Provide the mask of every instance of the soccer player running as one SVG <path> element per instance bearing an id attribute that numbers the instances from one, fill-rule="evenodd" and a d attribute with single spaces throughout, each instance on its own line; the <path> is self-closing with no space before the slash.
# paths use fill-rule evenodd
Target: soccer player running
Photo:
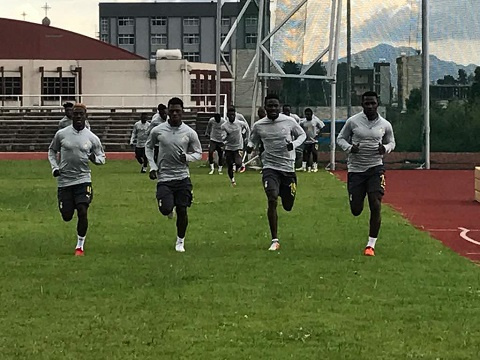
<path id="1" fill-rule="evenodd" d="M 200 160 L 202 155 L 202 148 L 197 133 L 187 125 L 182 122 L 183 108 L 183 101 L 176 97 L 169 99 L 168 106 L 169 120 L 155 127 L 150 134 L 146 144 L 146 154 L 149 161 L 150 169 L 149 177 L 153 180 L 158 179 L 156 194 L 159 210 L 163 215 L 171 218 L 175 206 L 177 215 L 176 225 L 177 229 L 177 238 L 175 248 L 176 252 L 184 252 L 185 235 L 188 224 L 187 208 L 191 206 L 192 200 L 192 185 L 189 172 L 188 162 Z M 154 161 L 154 151 L 155 146 L 159 147 L 158 161 Z"/>
<path id="2" fill-rule="evenodd" d="M 381 204 L 385 189 L 385 171 L 383 163 L 383 157 L 385 153 L 390 153 L 395 147 L 394 133 L 390 123 L 379 115 L 377 111 L 378 105 L 378 95 L 371 90 L 362 94 L 362 103 L 363 111 L 349 118 L 340 132 L 337 139 L 338 144 L 348 155 L 347 165 L 348 169 L 348 177 L 347 184 L 351 211 L 354 216 L 359 216 L 363 211 L 365 195 L 367 196 L 370 210 L 370 221 L 368 242 L 364 251 L 365 256 L 375 256 L 375 247 L 381 223 Z"/>
<path id="3" fill-rule="evenodd" d="M 268 207 L 267 214 L 272 240 L 269 250 L 274 251 L 279 249 L 280 245 L 277 233 L 278 225 L 277 205 L 279 195 L 281 198 L 283 207 L 286 211 L 290 211 L 293 207 L 296 193 L 297 183 L 296 175 L 294 171 L 295 157 L 295 148 L 302 144 L 305 140 L 306 136 L 303 130 L 298 123 L 290 117 L 280 113 L 280 102 L 278 96 L 274 94 L 266 95 L 264 107 L 268 116 L 258 121 L 253 125 L 247 150 L 250 153 L 254 147 L 263 144 L 264 150 L 261 157 L 263 165 L 262 175 L 262 179 L 268 202 Z"/>
<path id="4" fill-rule="evenodd" d="M 130 145 L 135 145 L 135 157 L 139 164 L 141 164 L 141 173 L 145 173 L 148 165 L 148 160 L 145 153 L 145 145 L 148 138 L 148 129 L 150 124 L 147 120 L 147 113 L 141 113 L 141 119 L 135 123 L 132 132 L 130 140 Z"/>
<path id="5" fill-rule="evenodd" d="M 318 138 L 320 135 L 321 129 L 326 126 L 321 120 L 313 116 L 313 111 L 309 108 L 304 110 L 305 115 L 305 119 L 301 119 L 300 125 L 306 133 L 306 139 L 304 145 L 303 154 L 302 171 L 306 171 L 308 166 L 308 172 L 318 172 Z M 312 157 L 312 166 L 310 163 L 310 157 Z"/>
<path id="6" fill-rule="evenodd" d="M 72 125 L 73 114 L 73 110 L 74 104 L 70 102 L 67 102 L 63 104 L 65 116 L 59 121 L 58 128 L 59 130 Z M 85 122 L 85 127 L 89 129 L 90 129 L 90 125 L 87 119 Z"/>
<path id="7" fill-rule="evenodd" d="M 152 119 L 149 126 L 147 130 L 147 136 L 149 135 L 153 128 L 167 121 L 168 120 L 167 107 L 163 104 L 162 103 L 157 106 L 157 113 L 153 115 Z M 155 162 L 157 161 L 158 157 L 158 152 L 159 150 L 157 146 L 154 150 L 154 154 Z"/>
<path id="8" fill-rule="evenodd" d="M 301 119 L 300 118 L 297 114 L 291 113 L 291 106 L 287 104 L 284 104 L 282 108 L 282 112 L 284 115 L 292 117 L 297 123 L 300 123 Z"/>
<path id="9" fill-rule="evenodd" d="M 73 121 L 72 125 L 57 131 L 49 147 L 48 156 L 53 176 L 57 178 L 58 184 L 58 203 L 60 212 L 64 221 L 68 222 L 73 218 L 75 210 L 77 211 L 77 244 L 75 250 L 75 256 L 84 256 L 84 246 L 88 225 L 88 209 L 93 197 L 91 173 L 88 163 L 89 160 L 97 165 L 105 164 L 105 156 L 102 145 L 98 137 L 86 128 L 87 110 L 84 104 L 75 104 L 73 108 Z M 60 152 L 60 163 L 56 158 Z"/>
<path id="10" fill-rule="evenodd" d="M 221 125 L 221 129 L 224 135 L 226 163 L 228 169 L 228 173 L 232 186 L 236 186 L 236 181 L 234 177 L 234 171 L 241 171 L 243 166 L 242 161 L 242 157 L 239 152 L 244 148 L 243 138 L 242 134 L 245 132 L 247 139 L 250 134 L 250 130 L 246 122 L 237 120 L 234 106 L 227 109 L 227 115 L 228 121 Z"/>
<path id="11" fill-rule="evenodd" d="M 218 173 L 222 175 L 223 161 L 223 132 L 221 127 L 226 121 L 220 114 L 216 113 L 213 117 L 209 119 L 205 133 L 205 134 L 209 140 L 209 147 L 208 154 L 210 169 L 209 175 L 214 174 L 215 167 L 214 160 L 214 154 L 216 150 L 218 157 Z"/>

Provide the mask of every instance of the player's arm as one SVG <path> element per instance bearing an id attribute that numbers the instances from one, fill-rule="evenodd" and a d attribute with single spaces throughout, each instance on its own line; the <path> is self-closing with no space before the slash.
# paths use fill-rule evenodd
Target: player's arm
<path id="1" fill-rule="evenodd" d="M 187 154 L 185 154 L 187 163 L 188 162 L 197 161 L 201 160 L 202 156 L 202 149 L 200 141 L 196 132 L 192 130 L 191 132 L 189 144 L 188 145 Z"/>
<path id="2" fill-rule="evenodd" d="M 221 128 L 221 133 L 222 141 L 224 144 L 229 134 L 228 133 L 225 127 L 225 123 L 223 124 L 222 124 L 220 128 Z"/>
<path id="3" fill-rule="evenodd" d="M 90 156 L 89 157 L 90 161 L 91 161 L 96 165 L 101 165 L 105 164 L 105 160 L 106 158 L 105 153 L 103 149 L 103 147 L 98 137 L 95 136 L 92 140 L 92 144 L 93 144 Z"/>
<path id="4" fill-rule="evenodd" d="M 353 134 L 351 125 L 351 121 L 352 120 L 348 119 L 339 134 L 337 138 L 337 144 L 346 152 L 351 152 L 353 146 L 350 142 Z M 358 147 L 358 143 L 356 146 Z"/>
<path id="5" fill-rule="evenodd" d="M 149 133 L 147 141 L 145 147 L 145 153 L 149 163 L 149 166 L 151 170 L 150 172 L 154 171 L 158 171 L 158 167 L 154 159 L 154 149 L 158 144 L 158 139 L 157 139 L 155 131 L 153 131 Z"/>
<path id="6" fill-rule="evenodd" d="M 247 153 L 251 153 L 255 147 L 258 147 L 261 141 L 261 139 L 258 133 L 256 123 L 252 126 L 252 127 L 249 139 L 247 146 Z"/>
<path id="7" fill-rule="evenodd" d="M 137 137 L 137 125 L 135 124 L 133 129 L 132 132 L 130 140 L 130 145 L 134 145 L 136 143 Z"/>
<path id="8" fill-rule="evenodd" d="M 298 147 L 303 144 L 303 143 L 306 139 L 306 134 L 302 127 L 296 122 L 295 122 L 292 128 L 291 133 L 294 137 L 294 141 L 292 142 L 293 148 L 292 150 Z"/>
<path id="9" fill-rule="evenodd" d="M 385 153 L 389 153 L 395 149 L 396 144 L 394 136 L 393 129 L 390 123 L 389 122 L 383 137 L 382 143 L 385 149 Z"/>
<path id="10" fill-rule="evenodd" d="M 57 131 L 49 147 L 48 154 L 48 159 L 50 163 L 52 171 L 52 175 L 55 176 L 59 176 L 59 166 L 57 158 L 57 155 L 60 150 L 60 139 Z"/>
<path id="11" fill-rule="evenodd" d="M 210 134 L 212 129 L 212 119 L 214 122 L 214 118 L 210 118 L 208 122 L 207 127 L 205 131 L 205 136 L 208 138 L 210 138 Z"/>
<path id="12" fill-rule="evenodd" d="M 242 122 L 242 127 L 245 132 L 245 138 L 248 139 L 249 139 L 250 135 L 250 129 L 247 123 L 246 122 Z"/>

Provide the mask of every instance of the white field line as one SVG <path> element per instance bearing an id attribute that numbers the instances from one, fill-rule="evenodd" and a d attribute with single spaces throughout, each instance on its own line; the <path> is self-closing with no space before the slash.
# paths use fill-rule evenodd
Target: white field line
<path id="1" fill-rule="evenodd" d="M 465 240 L 471 243 L 478 245 L 480 245 L 480 242 L 476 241 L 472 239 L 467 235 L 471 230 L 461 227 L 457 228 L 460 230 L 461 230 L 460 236 Z"/>

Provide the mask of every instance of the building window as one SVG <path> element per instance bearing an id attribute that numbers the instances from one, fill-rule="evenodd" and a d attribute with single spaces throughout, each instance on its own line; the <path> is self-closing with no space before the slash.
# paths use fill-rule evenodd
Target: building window
<path id="1" fill-rule="evenodd" d="M 21 89 L 21 78 L 19 77 L 7 77 L 1 78 L 0 76 L 0 99 L 3 100 L 17 100 L 18 98 L 11 95 L 20 95 L 22 94 Z M 2 91 L 5 90 L 4 92 Z"/>
<path id="2" fill-rule="evenodd" d="M 245 17 L 245 26 L 257 26 L 257 17 L 255 16 L 249 16 Z"/>
<path id="3" fill-rule="evenodd" d="M 185 59 L 191 62 L 200 62 L 200 54 L 197 52 L 188 52 L 184 53 L 184 59 Z"/>
<path id="4" fill-rule="evenodd" d="M 151 45 L 166 45 L 167 43 L 167 35 L 165 34 L 152 34 L 151 37 Z"/>
<path id="5" fill-rule="evenodd" d="M 151 20 L 151 26 L 166 26 L 167 24 L 167 18 L 165 17 L 152 17 Z"/>
<path id="6" fill-rule="evenodd" d="M 118 45 L 134 45 L 135 41 L 134 40 L 134 35 L 132 34 L 119 34 L 118 37 Z"/>
<path id="7" fill-rule="evenodd" d="M 200 38 L 199 34 L 184 34 L 183 39 L 183 43 L 186 44 L 199 44 L 200 40 Z"/>
<path id="8" fill-rule="evenodd" d="M 134 18 L 132 17 L 119 17 L 118 20 L 118 26 L 134 26 Z"/>
<path id="9" fill-rule="evenodd" d="M 101 33 L 108 33 L 109 27 L 109 23 L 108 18 L 101 18 Z"/>
<path id="10" fill-rule="evenodd" d="M 75 100 L 75 77 L 58 78 L 60 77 L 44 77 L 42 86 L 43 90 L 44 100 L 59 100 L 62 94 L 62 100 Z"/>
<path id="11" fill-rule="evenodd" d="M 183 25 L 186 26 L 199 26 L 200 21 L 198 17 L 185 17 L 183 20 Z"/>
<path id="12" fill-rule="evenodd" d="M 224 27 L 230 27 L 230 18 L 228 17 L 222 17 L 221 20 L 221 26 Z"/>
<path id="13" fill-rule="evenodd" d="M 256 44 L 257 40 L 257 34 L 251 33 L 247 33 L 245 37 L 245 43 L 248 44 Z"/>
<path id="14" fill-rule="evenodd" d="M 108 34 L 104 34 L 102 33 L 100 37 L 100 40 L 104 42 L 108 42 L 107 43 L 109 42 L 109 38 Z"/>

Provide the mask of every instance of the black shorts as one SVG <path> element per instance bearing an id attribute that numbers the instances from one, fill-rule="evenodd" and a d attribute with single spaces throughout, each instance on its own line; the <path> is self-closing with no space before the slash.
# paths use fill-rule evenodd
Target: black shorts
<path id="1" fill-rule="evenodd" d="M 313 143 L 305 144 L 304 142 L 304 150 L 302 151 L 310 153 L 315 150 L 318 150 L 318 143 Z"/>
<path id="2" fill-rule="evenodd" d="M 57 193 L 59 210 L 66 213 L 73 212 L 77 207 L 77 205 L 82 204 L 89 206 L 93 199 L 93 191 L 91 183 L 83 183 L 65 187 L 59 187 Z"/>
<path id="3" fill-rule="evenodd" d="M 174 206 L 183 207 L 190 207 L 192 203 L 193 196 L 192 191 L 193 187 L 190 178 L 184 178 L 186 179 L 167 181 L 169 182 L 161 182 L 157 183 L 156 197 L 158 202 L 159 210 L 163 213 L 165 212 L 170 213 L 173 209 Z"/>
<path id="4" fill-rule="evenodd" d="M 291 203 L 292 207 L 296 194 L 297 184 L 297 180 L 295 172 L 287 172 L 266 168 L 262 172 L 262 180 L 264 185 L 264 189 L 268 199 L 271 200 L 277 199 L 279 196 L 282 198 L 282 202 L 285 204 Z"/>
<path id="5" fill-rule="evenodd" d="M 379 165 L 371 168 L 364 172 L 349 172 L 347 182 L 349 195 L 351 200 L 356 199 L 363 201 L 367 193 L 373 193 L 377 192 L 383 196 L 385 189 L 385 170 L 383 165 Z"/>
<path id="6" fill-rule="evenodd" d="M 209 150 L 213 152 L 216 151 L 218 152 L 223 151 L 223 145 L 225 145 L 221 142 L 217 142 L 217 141 L 210 140 L 209 145 Z"/>

